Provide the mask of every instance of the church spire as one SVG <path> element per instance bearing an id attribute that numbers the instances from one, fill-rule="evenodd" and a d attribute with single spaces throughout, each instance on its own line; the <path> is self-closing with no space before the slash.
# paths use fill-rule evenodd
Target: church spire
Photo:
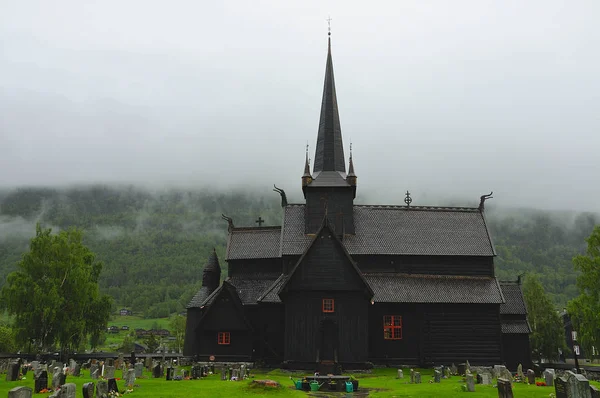
<path id="1" fill-rule="evenodd" d="M 306 186 L 312 182 L 312 177 L 310 171 L 310 164 L 308 156 L 308 149 L 309 147 L 307 143 L 306 148 L 306 154 L 304 172 L 302 178 L 302 183 L 303 187 Z"/>
<path id="2" fill-rule="evenodd" d="M 336 171 L 344 174 L 344 178 L 346 173 L 341 130 L 336 94 L 332 59 L 331 52 L 331 39 L 328 37 L 328 52 L 326 66 L 321 110 L 313 172 L 316 173 L 323 171 Z"/>
<path id="3" fill-rule="evenodd" d="M 348 174 L 346 178 L 346 180 L 350 185 L 355 187 L 356 185 L 357 177 L 354 171 L 353 159 L 352 152 L 352 143 L 350 143 L 350 148 L 349 165 Z"/>

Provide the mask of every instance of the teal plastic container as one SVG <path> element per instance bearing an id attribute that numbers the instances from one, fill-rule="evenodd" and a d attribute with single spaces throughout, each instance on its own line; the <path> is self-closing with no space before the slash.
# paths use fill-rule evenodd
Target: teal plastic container
<path id="1" fill-rule="evenodd" d="M 302 390 L 302 380 L 298 380 L 294 381 L 295 386 L 296 390 Z"/>
<path id="2" fill-rule="evenodd" d="M 352 382 L 348 381 L 345 382 L 346 392 L 350 393 L 354 391 L 354 390 Z"/>

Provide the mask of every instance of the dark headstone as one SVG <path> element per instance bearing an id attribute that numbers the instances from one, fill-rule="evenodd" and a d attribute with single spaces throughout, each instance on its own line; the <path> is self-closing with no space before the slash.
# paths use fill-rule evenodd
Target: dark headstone
<path id="1" fill-rule="evenodd" d="M 556 398 L 568 398 L 567 385 L 567 381 L 566 377 L 559 377 L 554 380 L 554 381 L 555 392 Z"/>
<path id="2" fill-rule="evenodd" d="M 115 378 L 112 378 L 107 380 L 107 384 L 108 392 L 118 392 L 118 388 L 117 383 Z"/>
<path id="3" fill-rule="evenodd" d="M 33 393 L 31 388 L 29 387 L 23 386 L 19 386 L 12 389 L 8 392 L 8 398 L 32 398 Z"/>
<path id="4" fill-rule="evenodd" d="M 37 378 L 34 378 L 34 391 L 35 393 L 39 393 L 40 391 L 48 388 L 48 376 L 47 371 L 43 370 L 39 374 Z"/>
<path id="5" fill-rule="evenodd" d="M 166 369 L 166 380 L 172 380 L 174 376 L 174 368 L 170 367 L 169 367 L 167 368 Z"/>
<path id="6" fill-rule="evenodd" d="M 596 387 L 594 385 L 590 385 L 590 392 L 591 398 L 600 398 L 600 390 Z"/>
<path id="7" fill-rule="evenodd" d="M 482 384 L 482 377 L 480 373 L 479 372 L 476 376 L 476 383 L 478 384 Z"/>
<path id="8" fill-rule="evenodd" d="M 462 363 L 458 365 L 457 371 L 458 375 L 464 376 L 466 373 L 467 366 L 466 368 L 466 363 Z"/>
<path id="9" fill-rule="evenodd" d="M 159 363 L 155 365 L 152 370 L 152 374 L 154 378 L 158 378 L 162 377 L 162 369 L 160 364 Z"/>
<path id="10" fill-rule="evenodd" d="M 441 375 L 442 375 L 441 371 L 437 370 L 434 370 L 434 382 L 436 383 L 440 383 L 441 381 Z"/>
<path id="11" fill-rule="evenodd" d="M 83 389 L 82 390 L 83 394 L 83 398 L 94 398 L 94 383 L 92 382 L 88 382 L 83 385 Z"/>
<path id="12" fill-rule="evenodd" d="M 19 378 L 19 373 L 20 367 L 19 363 L 15 362 L 14 363 L 10 363 L 7 370 L 6 381 L 17 381 Z"/>
<path id="13" fill-rule="evenodd" d="M 21 374 L 24 376 L 26 376 L 29 369 L 27 366 L 23 366 L 22 368 L 21 366 Z"/>
<path id="14" fill-rule="evenodd" d="M 498 398 L 514 398 L 512 388 L 512 382 L 504 378 L 498 378 L 497 381 L 498 394 Z"/>

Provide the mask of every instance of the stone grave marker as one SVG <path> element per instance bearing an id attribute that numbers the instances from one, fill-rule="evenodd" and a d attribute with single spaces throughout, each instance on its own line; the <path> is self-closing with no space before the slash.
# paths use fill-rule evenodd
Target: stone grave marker
<path id="1" fill-rule="evenodd" d="M 136 371 L 133 369 L 129 369 L 126 376 L 126 384 L 127 388 L 132 389 L 135 383 L 136 377 Z"/>
<path id="2" fill-rule="evenodd" d="M 149 371 L 152 369 L 152 358 L 150 357 L 146 357 L 145 362 L 145 366 L 148 372 Z"/>
<path id="3" fill-rule="evenodd" d="M 579 374 L 570 374 L 567 379 L 567 394 L 568 398 L 590 398 L 591 394 L 589 382 L 583 375 Z"/>
<path id="4" fill-rule="evenodd" d="M 135 372 L 135 376 L 138 377 L 142 377 L 143 373 L 143 364 L 141 363 L 136 363 L 134 368 Z"/>
<path id="5" fill-rule="evenodd" d="M 76 398 L 76 384 L 74 383 L 66 383 L 61 386 L 59 397 L 64 398 Z"/>
<path id="6" fill-rule="evenodd" d="M 115 377 L 115 367 L 110 365 L 106 365 L 104 369 L 104 376 L 106 380 L 111 379 Z"/>
<path id="7" fill-rule="evenodd" d="M 221 372 L 221 380 L 223 381 L 227 380 L 227 369 L 224 367 L 222 367 Z"/>
<path id="8" fill-rule="evenodd" d="M 170 367 L 167 367 L 166 370 L 166 380 L 172 380 L 174 375 L 174 368 Z"/>
<path id="9" fill-rule="evenodd" d="M 18 362 L 11 362 L 8 366 L 6 377 L 6 382 L 13 381 L 17 381 L 19 378 L 19 374 L 20 366 Z"/>
<path id="10" fill-rule="evenodd" d="M 554 378 L 555 374 L 554 373 L 554 369 L 545 369 L 543 373 L 543 378 L 544 376 L 546 386 L 552 387 L 553 385 Z"/>
<path id="11" fill-rule="evenodd" d="M 528 369 L 527 372 L 527 382 L 530 384 L 535 385 L 536 381 L 535 380 L 535 373 L 532 369 Z"/>
<path id="12" fill-rule="evenodd" d="M 246 367 L 243 363 L 240 367 L 239 375 L 238 376 L 240 380 L 244 380 L 244 379 L 246 375 Z"/>
<path id="13" fill-rule="evenodd" d="M 96 363 L 92 363 L 90 366 L 90 377 L 93 379 L 97 379 L 99 375 L 97 372 L 95 376 L 94 377 L 94 372 L 98 371 L 98 366 Z"/>
<path id="14" fill-rule="evenodd" d="M 34 377 L 34 392 L 38 394 L 41 390 L 49 388 L 48 387 L 48 376 L 47 371 L 43 370 L 36 376 L 38 377 Z"/>
<path id="15" fill-rule="evenodd" d="M 443 378 L 449 379 L 451 376 L 451 369 L 447 367 L 445 367 L 444 370 L 444 374 Z"/>
<path id="16" fill-rule="evenodd" d="M 503 378 L 498 378 L 497 381 L 498 394 L 498 398 L 514 398 L 514 396 L 512 390 L 512 385 L 511 381 L 508 380 Z"/>
<path id="17" fill-rule="evenodd" d="M 467 368 L 466 363 L 462 363 L 458 365 L 457 372 L 458 375 L 462 376 L 466 374 L 466 370 Z"/>
<path id="18" fill-rule="evenodd" d="M 403 371 L 402 369 L 398 369 L 397 372 L 397 378 L 399 379 L 403 379 L 404 375 L 403 376 Z"/>
<path id="19" fill-rule="evenodd" d="M 523 364 L 519 364 L 517 368 L 517 373 L 518 377 L 521 377 L 519 378 L 524 379 L 525 376 L 523 372 L 522 365 Z"/>
<path id="20" fill-rule="evenodd" d="M 91 380 L 92 379 L 96 380 L 99 379 L 100 375 L 100 369 L 96 369 L 92 372 L 91 376 Z"/>
<path id="21" fill-rule="evenodd" d="M 415 370 L 414 375 L 415 384 L 420 384 L 421 382 L 421 376 L 420 372 L 416 372 Z"/>
<path id="22" fill-rule="evenodd" d="M 8 398 L 32 398 L 33 393 L 31 388 L 30 387 L 22 386 L 18 386 L 10 390 L 8 394 Z"/>
<path id="23" fill-rule="evenodd" d="M 566 377 L 559 377 L 554 380 L 555 393 L 556 397 L 557 398 L 568 398 L 567 387 L 567 381 Z"/>
<path id="24" fill-rule="evenodd" d="M 83 394 L 83 398 L 94 398 L 94 383 L 92 382 L 87 382 L 89 383 L 84 383 L 82 390 Z"/>
<path id="25" fill-rule="evenodd" d="M 96 388 L 96 398 L 107 398 L 108 396 L 108 385 L 106 381 L 102 380 L 98 382 Z"/>
<path id="26" fill-rule="evenodd" d="M 413 384 L 415 383 L 415 373 L 414 369 L 410 369 L 410 383 Z"/>
<path id="27" fill-rule="evenodd" d="M 458 369 L 457 367 L 453 362 L 450 369 L 452 374 L 453 375 L 457 375 L 458 373 Z"/>
<path id="28" fill-rule="evenodd" d="M 492 378 L 490 373 L 486 372 L 482 372 L 484 373 L 481 373 L 481 380 L 480 384 L 485 385 L 490 385 L 491 383 Z"/>
<path id="29" fill-rule="evenodd" d="M 108 392 L 118 392 L 118 388 L 116 379 L 114 378 L 112 378 L 107 380 L 107 384 Z"/>
<path id="30" fill-rule="evenodd" d="M 466 383 L 467 391 L 470 392 L 475 392 L 475 382 L 474 378 L 472 374 L 467 374 L 466 377 Z"/>
<path id="31" fill-rule="evenodd" d="M 57 389 L 61 384 L 60 385 L 61 379 L 62 371 L 59 367 L 55 367 L 54 370 L 52 378 L 52 387 L 53 389 Z"/>
<path id="32" fill-rule="evenodd" d="M 81 365 L 79 363 L 75 363 L 75 365 L 73 369 L 72 370 L 72 375 L 76 377 L 79 377 L 81 374 Z"/>
<path id="33" fill-rule="evenodd" d="M 600 390 L 596 387 L 594 385 L 590 385 L 590 392 L 591 398 L 600 398 Z"/>
<path id="34" fill-rule="evenodd" d="M 152 374 L 154 378 L 160 378 L 162 375 L 162 371 L 160 363 L 157 363 L 152 369 Z"/>
<path id="35" fill-rule="evenodd" d="M 441 371 L 437 370 L 434 370 L 434 383 L 440 383 L 441 381 Z"/>

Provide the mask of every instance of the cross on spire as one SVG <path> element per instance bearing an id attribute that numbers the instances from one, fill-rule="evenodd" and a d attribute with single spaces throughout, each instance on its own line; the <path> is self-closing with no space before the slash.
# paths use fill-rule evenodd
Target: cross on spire
<path id="1" fill-rule="evenodd" d="M 332 19 L 329 15 L 327 20 L 326 18 L 326 20 L 328 23 L 328 36 L 332 35 L 331 34 L 331 21 Z"/>
<path id="2" fill-rule="evenodd" d="M 259 227 L 263 226 L 261 225 L 266 221 L 264 220 L 259 216 L 257 220 L 255 221 L 258 225 Z"/>

